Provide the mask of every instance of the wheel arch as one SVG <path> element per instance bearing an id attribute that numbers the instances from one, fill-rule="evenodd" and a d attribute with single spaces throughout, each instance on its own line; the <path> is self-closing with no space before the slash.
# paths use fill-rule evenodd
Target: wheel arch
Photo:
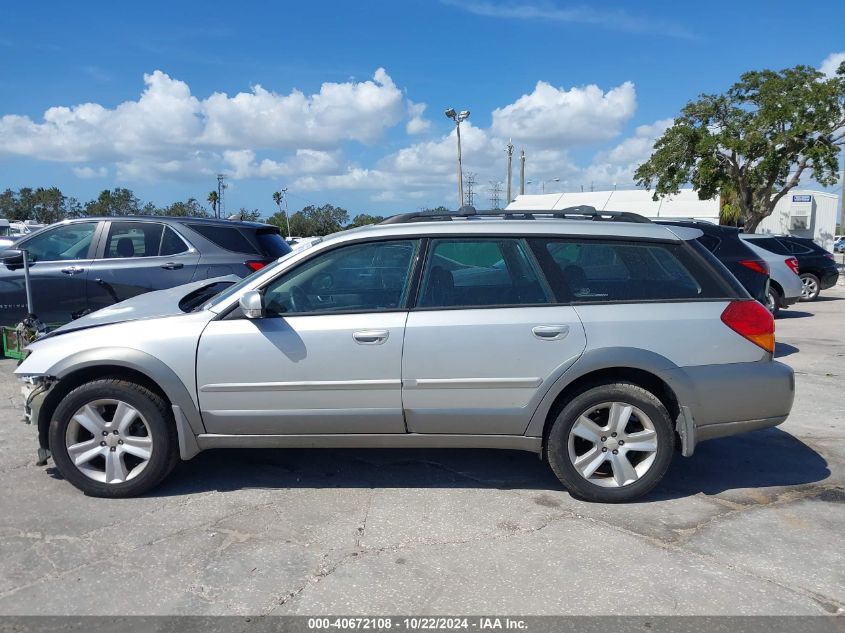
<path id="1" fill-rule="evenodd" d="M 129 348 L 98 348 L 83 351 L 65 358 L 56 364 L 46 373 L 54 377 L 56 382 L 46 395 L 38 413 L 38 422 L 39 441 L 42 447 L 47 447 L 47 435 L 52 416 L 61 400 L 74 389 L 87 382 L 105 377 L 120 378 L 141 384 L 162 397 L 174 410 L 180 446 L 194 442 L 193 438 L 183 437 L 188 434 L 198 435 L 205 432 L 199 411 L 186 386 L 173 370 L 160 360 L 142 351 Z"/>
<path id="2" fill-rule="evenodd" d="M 525 434 L 530 436 L 543 438 L 544 444 L 551 424 L 568 401 L 591 386 L 616 381 L 630 382 L 650 391 L 664 404 L 673 421 L 677 420 L 681 412 L 681 407 L 692 403 L 694 391 L 692 385 L 683 370 L 666 358 L 653 352 L 632 348 L 607 348 L 588 352 L 555 382 L 546 394 L 532 417 Z"/>

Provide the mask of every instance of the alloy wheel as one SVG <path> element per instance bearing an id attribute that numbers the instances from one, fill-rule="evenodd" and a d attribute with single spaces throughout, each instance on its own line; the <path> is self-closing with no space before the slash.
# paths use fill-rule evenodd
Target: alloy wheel
<path id="1" fill-rule="evenodd" d="M 658 446 L 657 433 L 653 422 L 642 410 L 624 402 L 607 402 L 589 408 L 580 415 L 570 431 L 568 442 L 569 458 L 576 471 L 589 482 L 604 487 L 622 487 L 636 482 L 647 473 L 654 463 Z"/>
<path id="2" fill-rule="evenodd" d="M 118 484 L 131 480 L 142 472 L 149 462 L 153 449 L 153 442 L 149 425 L 139 411 L 124 401 L 113 399 L 100 399 L 88 403 L 78 409 L 69 422 L 65 436 L 67 452 L 75 467 L 86 476 L 101 483 Z"/>
<path id="3" fill-rule="evenodd" d="M 807 276 L 802 278 L 802 300 L 811 300 L 817 296 L 819 292 L 819 288 L 818 284 L 813 277 Z"/>

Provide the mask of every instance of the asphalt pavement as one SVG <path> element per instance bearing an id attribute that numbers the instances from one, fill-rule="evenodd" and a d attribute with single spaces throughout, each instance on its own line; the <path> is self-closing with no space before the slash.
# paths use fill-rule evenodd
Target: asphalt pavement
<path id="1" fill-rule="evenodd" d="M 164 485 L 143 498 L 127 500 L 88 499 L 61 478 L 52 466 L 35 466 L 35 430 L 21 423 L 21 403 L 10 359 L 0 364 L 0 614 L 469 614 L 823 614 L 845 613 L 845 326 L 845 287 L 824 292 L 819 302 L 791 307 L 777 322 L 778 358 L 796 370 L 797 394 L 792 416 L 778 428 L 702 443 L 691 458 L 676 458 L 663 484 L 647 498 L 629 505 L 593 505 L 572 499 L 537 456 L 515 452 L 472 450 L 213 450 L 179 466 Z"/>

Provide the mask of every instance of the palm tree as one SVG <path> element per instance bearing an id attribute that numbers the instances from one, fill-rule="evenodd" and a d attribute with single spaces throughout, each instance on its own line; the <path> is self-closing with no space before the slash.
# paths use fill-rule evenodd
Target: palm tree
<path id="1" fill-rule="evenodd" d="M 219 201 L 219 196 L 216 191 L 212 191 L 208 194 L 207 201 L 211 204 L 212 208 L 214 217 L 217 217 L 217 209 Z"/>
<path id="2" fill-rule="evenodd" d="M 284 200 L 284 195 L 283 191 L 276 191 L 272 195 L 273 199 L 277 206 L 281 215 L 282 213 L 282 203 Z M 287 212 L 284 212 L 284 216 L 286 220 L 287 224 L 287 237 L 291 238 L 290 221 L 289 216 Z M 286 192 L 285 188 L 284 192 Z"/>

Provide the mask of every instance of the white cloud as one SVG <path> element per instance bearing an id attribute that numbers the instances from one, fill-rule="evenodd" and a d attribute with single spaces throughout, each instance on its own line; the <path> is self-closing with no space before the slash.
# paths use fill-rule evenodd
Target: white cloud
<path id="1" fill-rule="evenodd" d="M 429 130 L 432 122 L 422 117 L 428 105 L 424 103 L 415 103 L 409 100 L 408 103 L 408 112 L 410 119 L 406 125 L 406 132 L 411 135 L 424 133 Z"/>
<path id="2" fill-rule="evenodd" d="M 622 127 L 634 114 L 636 107 L 636 93 L 633 83 L 627 82 L 606 92 L 595 85 L 568 89 L 557 88 L 546 82 L 538 81 L 533 92 L 522 96 L 512 104 L 493 111 L 492 131 L 502 138 L 517 138 L 522 142 L 548 146 L 568 146 L 594 143 L 610 139 L 618 135 Z"/>
<path id="3" fill-rule="evenodd" d="M 104 167 L 94 168 L 90 166 L 85 166 L 81 167 L 76 167 L 72 168 L 73 173 L 78 177 L 83 179 L 104 178 L 108 175 L 108 170 Z"/>
<path id="4" fill-rule="evenodd" d="M 828 77 L 831 78 L 835 75 L 840 64 L 845 61 L 845 52 L 835 52 L 828 55 L 822 63 L 819 70 Z"/>
<path id="5" fill-rule="evenodd" d="M 93 103 L 47 109 L 40 124 L 25 116 L 7 115 L 0 117 L 0 152 L 62 162 L 113 161 L 124 165 L 123 174 L 136 172 L 136 163 L 150 167 L 144 157 L 155 157 L 156 171 L 167 172 L 181 164 L 197 165 L 197 152 L 272 149 L 278 150 L 333 149 L 348 141 L 372 143 L 407 116 L 403 95 L 384 69 L 379 68 L 371 80 L 359 82 L 323 83 L 318 93 L 308 96 L 297 90 L 283 96 L 259 86 L 231 97 L 216 92 L 203 101 L 192 95 L 188 85 L 158 70 L 144 76 L 145 88 L 139 99 L 122 103 L 112 109 Z"/>

